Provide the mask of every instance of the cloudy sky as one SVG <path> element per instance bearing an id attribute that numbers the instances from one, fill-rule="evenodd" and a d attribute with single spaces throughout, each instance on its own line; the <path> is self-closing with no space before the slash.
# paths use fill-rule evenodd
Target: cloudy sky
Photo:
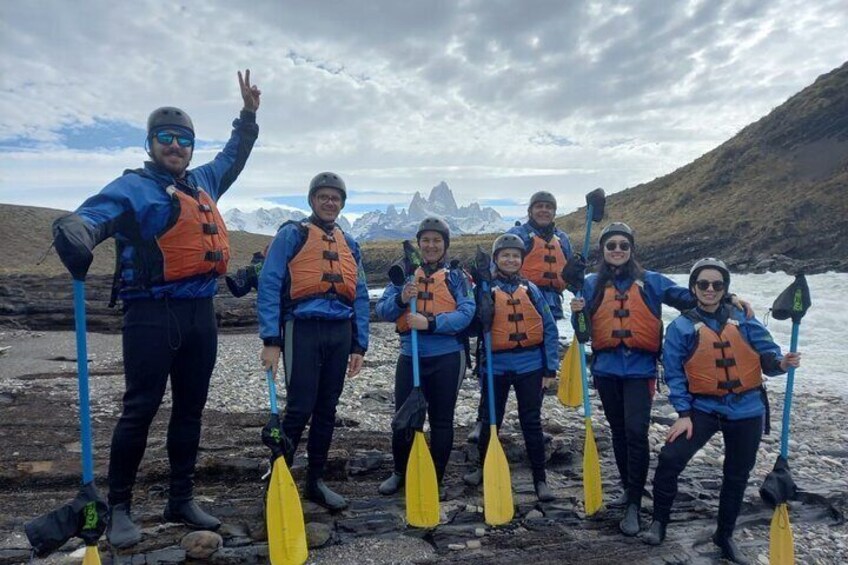
<path id="1" fill-rule="evenodd" d="M 470 0 L 407 2 L 396 0 L 290 2 L 258 0 L 241 5 L 215 0 L 168 3 L 154 0 L 118 1 L 42 1 L 0 3 L 0 202 L 73 209 L 126 168 L 138 167 L 144 159 L 144 126 L 149 111 L 160 105 L 180 105 L 192 115 L 199 138 L 194 165 L 210 159 L 226 140 L 241 103 L 235 71 L 249 67 L 262 92 L 259 141 L 239 181 L 221 202 L 222 208 L 285 205 L 305 208 L 304 189 L 315 172 L 338 171 L 349 185 L 349 217 L 390 204 L 406 206 L 416 190 L 425 192 L 444 179 L 461 205 L 474 201 L 493 206 L 506 216 L 520 216 L 532 191 L 543 189 L 556 193 L 563 213 L 579 205 L 585 192 L 600 185 L 611 193 L 663 175 L 705 153 L 843 62 L 848 52 L 848 12 L 844 0 L 579 2 Z"/>

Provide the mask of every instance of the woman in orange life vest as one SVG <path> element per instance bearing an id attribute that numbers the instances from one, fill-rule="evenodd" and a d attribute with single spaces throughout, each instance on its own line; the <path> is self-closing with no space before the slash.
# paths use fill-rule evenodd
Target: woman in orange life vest
<path id="1" fill-rule="evenodd" d="M 741 312 L 728 306 L 723 299 L 730 284 L 730 273 L 723 261 L 707 258 L 696 262 L 690 271 L 689 287 L 697 299 L 697 307 L 684 313 L 669 325 L 663 351 L 665 378 L 669 388 L 669 399 L 680 416 L 668 431 L 667 442 L 660 453 L 654 481 L 654 501 L 653 522 L 643 537 L 645 544 L 658 545 L 664 540 L 671 507 L 677 491 L 678 477 L 690 459 L 720 430 L 724 438 L 725 456 L 718 514 L 718 525 L 712 541 L 720 548 L 722 557 L 736 563 L 748 563 L 735 545 L 732 536 L 750 472 L 754 465 L 762 433 L 765 408 L 761 392 L 762 373 L 772 376 L 785 373 L 789 367 L 800 367 L 800 353 L 782 354 L 765 327 L 755 318 L 746 318 Z"/>
<path id="2" fill-rule="evenodd" d="M 695 306 L 694 296 L 686 289 L 660 273 L 644 270 L 634 256 L 634 231 L 625 223 L 615 222 L 606 226 L 601 233 L 599 244 L 603 257 L 598 273 L 586 276 L 583 295 L 589 297 L 591 338 L 593 354 L 591 370 L 612 433 L 613 449 L 623 489 L 622 495 L 608 504 L 612 507 L 625 507 L 625 513 L 619 525 L 621 532 L 631 537 L 640 531 L 639 513 L 649 465 L 650 451 L 648 437 L 651 407 L 657 375 L 657 363 L 661 348 L 663 325 L 661 319 L 661 305 L 665 304 L 683 311 Z M 571 303 L 573 325 L 577 331 L 577 313 L 583 310 L 586 301 L 574 298 Z"/>
<path id="3" fill-rule="evenodd" d="M 384 320 L 396 322 L 401 344 L 401 353 L 397 362 L 395 377 L 395 409 L 399 409 L 412 391 L 413 383 L 411 341 L 411 328 L 418 330 L 419 364 L 421 387 L 428 404 L 427 408 L 430 427 L 430 445 L 438 480 L 441 485 L 453 443 L 454 429 L 454 412 L 460 386 L 466 370 L 465 346 L 462 334 L 473 318 L 476 305 L 462 268 L 452 268 L 446 260 L 446 253 L 450 243 L 449 225 L 441 218 L 429 217 L 421 221 L 416 237 L 424 264 L 416 270 L 412 280 L 403 287 L 389 283 L 376 306 L 376 312 Z M 386 495 L 394 494 L 403 484 L 407 462 L 412 443 L 404 431 L 394 431 L 392 439 L 394 473 L 379 486 L 379 493 Z M 411 314 L 409 303 L 417 295 L 417 314 Z"/>
<path id="4" fill-rule="evenodd" d="M 525 253 L 525 245 L 519 236 L 509 233 L 498 237 L 493 244 L 492 253 L 495 269 L 490 297 L 478 297 L 478 316 L 485 316 L 483 306 L 486 301 L 490 304 L 492 355 L 496 424 L 499 429 L 503 420 L 510 387 L 515 388 L 520 423 L 532 471 L 534 487 L 539 501 L 552 501 L 555 497 L 546 483 L 544 441 L 541 423 L 541 409 L 544 389 L 554 381 L 559 363 L 558 348 L 558 333 L 555 321 L 547 302 L 538 287 L 521 276 L 520 271 Z M 480 466 L 463 477 L 465 482 L 472 485 L 479 485 L 482 481 L 482 468 L 490 434 L 490 427 L 487 421 L 481 432 L 479 442 Z M 482 379 L 481 395 L 485 399 L 488 394 L 488 381 Z M 489 321 L 481 320 L 486 327 Z"/>

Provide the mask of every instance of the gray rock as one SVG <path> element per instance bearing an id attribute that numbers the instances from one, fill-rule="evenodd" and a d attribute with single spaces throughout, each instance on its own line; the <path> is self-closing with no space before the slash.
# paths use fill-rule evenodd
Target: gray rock
<path id="1" fill-rule="evenodd" d="M 316 548 L 324 546 L 330 539 L 332 535 L 331 527 L 326 524 L 315 522 L 310 522 L 305 525 L 308 547 L 311 548 Z"/>
<path id="2" fill-rule="evenodd" d="M 223 546 L 223 538 L 217 533 L 209 531 L 194 531 L 183 537 L 180 543 L 181 548 L 184 549 L 187 556 L 195 559 L 206 559 Z"/>

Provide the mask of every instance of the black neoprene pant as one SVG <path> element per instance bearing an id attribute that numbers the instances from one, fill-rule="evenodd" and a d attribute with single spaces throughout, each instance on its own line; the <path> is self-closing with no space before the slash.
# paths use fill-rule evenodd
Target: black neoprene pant
<path id="1" fill-rule="evenodd" d="M 216 318 L 211 298 L 182 300 L 136 300 L 125 303 L 123 335 L 123 348 L 126 390 L 123 399 L 123 411 L 113 433 L 109 469 L 109 502 L 113 504 L 130 501 L 136 474 L 145 451 L 150 425 L 162 401 L 170 374 L 172 398 L 172 409 L 167 435 L 167 451 L 171 469 L 170 494 L 173 501 L 190 498 L 200 436 L 202 412 L 206 402 L 210 378 L 216 361 L 217 343 Z"/>

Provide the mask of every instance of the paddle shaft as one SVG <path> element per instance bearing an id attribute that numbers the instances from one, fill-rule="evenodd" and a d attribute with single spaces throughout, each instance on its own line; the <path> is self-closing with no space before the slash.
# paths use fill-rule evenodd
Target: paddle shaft
<path id="1" fill-rule="evenodd" d="M 73 280 L 73 286 L 77 355 L 79 403 L 79 416 L 81 432 L 82 466 L 83 475 L 82 480 L 84 485 L 94 480 L 93 467 L 93 456 L 89 393 L 89 381 L 86 331 L 85 282 L 80 280 Z"/>
<path id="2" fill-rule="evenodd" d="M 591 419 L 591 403 L 589 402 L 588 385 L 588 379 L 585 353 L 583 343 L 575 338 L 572 343 L 576 342 L 578 347 L 581 371 L 581 376 L 583 383 L 583 402 L 585 417 Z M 583 256 L 587 258 L 589 251 L 590 239 L 591 235 L 593 211 L 593 205 L 587 202 L 586 228 L 583 246 Z M 576 293 L 577 298 L 582 298 L 582 290 Z M 586 306 L 579 315 L 586 316 Z"/>
<path id="3" fill-rule="evenodd" d="M 486 359 L 487 392 L 490 421 L 490 425 L 496 425 L 496 419 L 494 395 L 493 363 L 491 341 L 491 331 L 484 333 L 484 346 Z M 481 287 L 484 293 L 490 292 L 488 281 L 481 281 Z"/>
<path id="4" fill-rule="evenodd" d="M 788 446 L 790 426 L 790 414 L 794 383 L 794 379 L 795 367 L 790 366 L 788 370 L 783 411 L 781 442 L 781 456 L 788 461 Z M 793 322 L 791 335 L 790 352 L 797 352 L 799 329 L 799 322 Z"/>
<path id="5" fill-rule="evenodd" d="M 274 378 L 272 369 L 268 369 L 266 372 L 266 376 L 268 384 L 269 392 L 269 397 L 271 413 L 277 416 L 278 412 L 276 386 Z"/>
<path id="6" fill-rule="evenodd" d="M 418 342 L 418 331 L 412 327 L 411 334 L 412 360 L 413 372 L 413 384 L 414 388 L 420 387 L 420 372 L 419 365 Z M 417 297 L 413 297 L 410 302 L 410 310 L 412 314 L 417 314 Z"/>

